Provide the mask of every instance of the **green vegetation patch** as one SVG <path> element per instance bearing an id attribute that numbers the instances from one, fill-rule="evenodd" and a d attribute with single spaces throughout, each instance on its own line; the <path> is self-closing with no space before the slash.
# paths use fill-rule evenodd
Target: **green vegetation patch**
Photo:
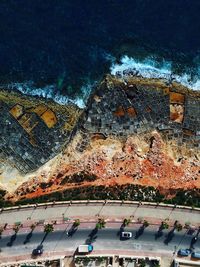
<path id="1" fill-rule="evenodd" d="M 28 204 L 43 203 L 57 201 L 84 200 L 100 200 L 104 199 L 113 200 L 120 200 L 139 201 L 154 202 L 158 203 L 162 202 L 168 204 L 184 205 L 194 207 L 200 207 L 200 189 L 195 189 L 186 191 L 182 190 L 172 192 L 175 196 L 170 199 L 166 199 L 165 196 L 160 193 L 159 190 L 152 187 L 146 187 L 138 185 L 122 185 L 120 186 L 114 186 L 110 187 L 100 186 L 80 187 L 76 188 L 68 189 L 67 190 L 54 192 L 50 194 L 40 196 L 36 198 L 28 199 L 22 199 L 14 203 L 9 202 L 3 200 L 3 196 L 5 195 L 5 191 L 0 191 L 0 207 L 6 207 L 14 205 L 23 205 Z"/>
<path id="2" fill-rule="evenodd" d="M 95 181 L 97 179 L 96 175 L 92 174 L 89 174 L 83 171 L 84 172 L 77 173 L 73 175 L 69 176 L 67 176 L 62 180 L 60 184 L 63 185 L 67 183 L 81 183 L 85 181 Z"/>

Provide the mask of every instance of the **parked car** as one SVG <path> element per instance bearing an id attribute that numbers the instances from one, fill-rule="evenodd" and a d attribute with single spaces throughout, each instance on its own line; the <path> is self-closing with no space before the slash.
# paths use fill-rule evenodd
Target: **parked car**
<path id="1" fill-rule="evenodd" d="M 42 255 L 43 251 L 43 246 L 39 245 L 41 246 L 39 246 L 35 249 L 32 251 L 32 255 L 35 256 L 37 256 Z"/>
<path id="2" fill-rule="evenodd" d="M 132 237 L 132 233 L 130 232 L 122 232 L 121 235 L 122 238 L 127 238 L 128 239 Z"/>
<path id="3" fill-rule="evenodd" d="M 178 251 L 178 255 L 181 256 L 187 256 L 191 254 L 191 250 L 189 249 L 181 249 Z"/>
<path id="4" fill-rule="evenodd" d="M 81 253 L 89 253 L 93 251 L 93 245 L 89 244 L 91 245 L 85 245 L 87 244 L 83 245 L 79 245 L 78 248 L 78 252 Z"/>
<path id="5" fill-rule="evenodd" d="M 196 259 L 200 259 L 200 252 L 193 252 L 191 255 L 191 257 Z"/>

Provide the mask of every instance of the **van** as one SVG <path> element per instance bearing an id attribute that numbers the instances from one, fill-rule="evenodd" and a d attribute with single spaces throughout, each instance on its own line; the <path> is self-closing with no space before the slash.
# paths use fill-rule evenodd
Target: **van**
<path id="1" fill-rule="evenodd" d="M 81 253 L 89 253 L 93 251 L 93 245 L 89 244 L 91 245 L 85 245 L 87 244 L 83 245 L 79 245 L 78 248 L 78 252 Z"/>
<path id="2" fill-rule="evenodd" d="M 192 258 L 200 259 L 200 252 L 193 252 L 191 255 Z"/>

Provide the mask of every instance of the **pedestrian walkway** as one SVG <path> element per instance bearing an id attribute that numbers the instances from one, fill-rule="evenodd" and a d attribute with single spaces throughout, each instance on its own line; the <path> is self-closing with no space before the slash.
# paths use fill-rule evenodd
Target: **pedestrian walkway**
<path id="1" fill-rule="evenodd" d="M 173 222 L 177 220 L 184 224 L 188 222 L 193 225 L 199 226 L 200 220 L 200 211 L 192 209 L 179 208 L 168 206 L 164 207 L 150 205 L 145 204 L 145 205 L 130 204 L 122 203 L 123 204 L 115 203 L 107 203 L 105 204 L 97 202 L 95 203 L 86 203 L 66 204 L 54 204 L 46 206 L 32 206 L 25 208 L 21 208 L 13 210 L 5 210 L 1 211 L 0 216 L 0 223 L 1 225 L 6 223 L 11 225 L 17 222 L 28 224 L 32 222 L 51 222 L 55 221 L 59 222 L 68 221 L 72 221 L 78 217 L 82 222 L 87 221 L 97 221 L 97 217 L 104 217 L 106 220 L 114 222 L 117 221 L 121 221 L 125 218 L 130 217 L 132 221 L 136 221 L 141 220 L 146 218 L 154 223 L 158 222 L 159 223 L 163 220 L 168 219 Z"/>
<path id="2" fill-rule="evenodd" d="M 96 250 L 94 251 L 89 255 L 94 256 L 102 256 L 106 257 L 115 255 L 123 257 L 134 257 L 138 258 L 153 257 L 157 258 L 166 257 L 171 257 L 172 255 L 169 251 L 163 252 L 157 252 L 147 251 L 127 250 L 113 250 L 107 249 L 109 250 Z M 69 257 L 74 255 L 74 251 L 67 251 L 64 250 L 60 251 L 52 252 L 48 253 L 44 253 L 40 259 L 43 261 L 48 259 L 49 260 L 58 259 L 58 258 L 62 259 L 66 257 Z M 6 261 L 7 265 L 7 266 L 13 262 L 31 262 L 30 255 L 22 255 L 20 256 L 1 256 L 0 259 L 0 267 L 4 265 Z"/>

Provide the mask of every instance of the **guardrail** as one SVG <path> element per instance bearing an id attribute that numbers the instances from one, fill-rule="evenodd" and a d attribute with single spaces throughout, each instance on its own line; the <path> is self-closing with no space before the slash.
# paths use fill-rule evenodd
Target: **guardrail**
<path id="1" fill-rule="evenodd" d="M 107 205 L 117 204 L 120 205 L 132 205 L 145 206 L 158 207 L 180 209 L 191 210 L 200 212 L 200 208 L 194 207 L 184 206 L 180 205 L 176 205 L 161 203 L 152 202 L 136 201 L 113 200 L 73 200 L 71 201 L 57 201 L 45 203 L 31 204 L 15 206 L 3 208 L 0 209 L 0 212 L 7 211 L 13 211 L 26 209 L 33 208 L 46 208 L 54 206 L 59 206 L 84 205 L 96 204 Z"/>
<path id="2" fill-rule="evenodd" d="M 191 212 L 193 211 L 199 213 L 200 213 L 200 208 L 195 208 L 186 206 L 166 204 L 164 203 L 147 202 L 135 201 L 130 201 L 110 200 L 76 200 L 72 201 L 61 201 L 45 203 L 33 204 L 24 205 L 20 206 L 15 206 L 1 209 L 0 212 L 5 212 L 20 211 L 32 209 L 45 209 L 58 206 L 65 207 L 85 205 L 86 206 L 94 205 L 97 206 L 111 206 L 113 205 L 117 207 L 118 206 L 129 206 L 144 207 L 149 208 L 147 207 L 156 208 L 154 209 L 159 208 L 174 210 L 175 209 L 179 209 L 182 211 L 186 210 Z M 64 218 L 63 214 L 62 217 L 51 217 L 51 219 L 48 219 L 41 223 L 37 221 L 37 225 L 44 225 L 44 223 L 51 223 L 55 220 L 55 224 L 71 223 L 74 219 Z M 36 221 L 31 219 L 31 217 L 28 217 L 26 221 L 22 222 L 22 226 L 23 228 L 30 227 L 34 223 L 36 223 Z M 9 224 L 11 225 L 6 225 L 6 229 L 9 230 L 13 229 L 13 224 Z M 148 218 L 144 217 L 149 221 L 150 221 L 152 225 L 155 224 L 152 220 L 152 218 Z M 139 221 L 139 216 L 136 221 L 132 221 L 132 223 L 138 223 Z M 155 223 L 160 225 L 160 224 L 162 220 L 160 218 L 158 222 Z M 174 223 L 175 222 L 169 221 L 169 224 L 173 225 Z M 1 228 L 5 226 L 0 224 Z M 112 219 L 110 222 L 114 223 L 113 222 Z M 120 220 L 121 222 L 121 217 Z M 84 218 L 83 221 L 84 223 Z"/>

